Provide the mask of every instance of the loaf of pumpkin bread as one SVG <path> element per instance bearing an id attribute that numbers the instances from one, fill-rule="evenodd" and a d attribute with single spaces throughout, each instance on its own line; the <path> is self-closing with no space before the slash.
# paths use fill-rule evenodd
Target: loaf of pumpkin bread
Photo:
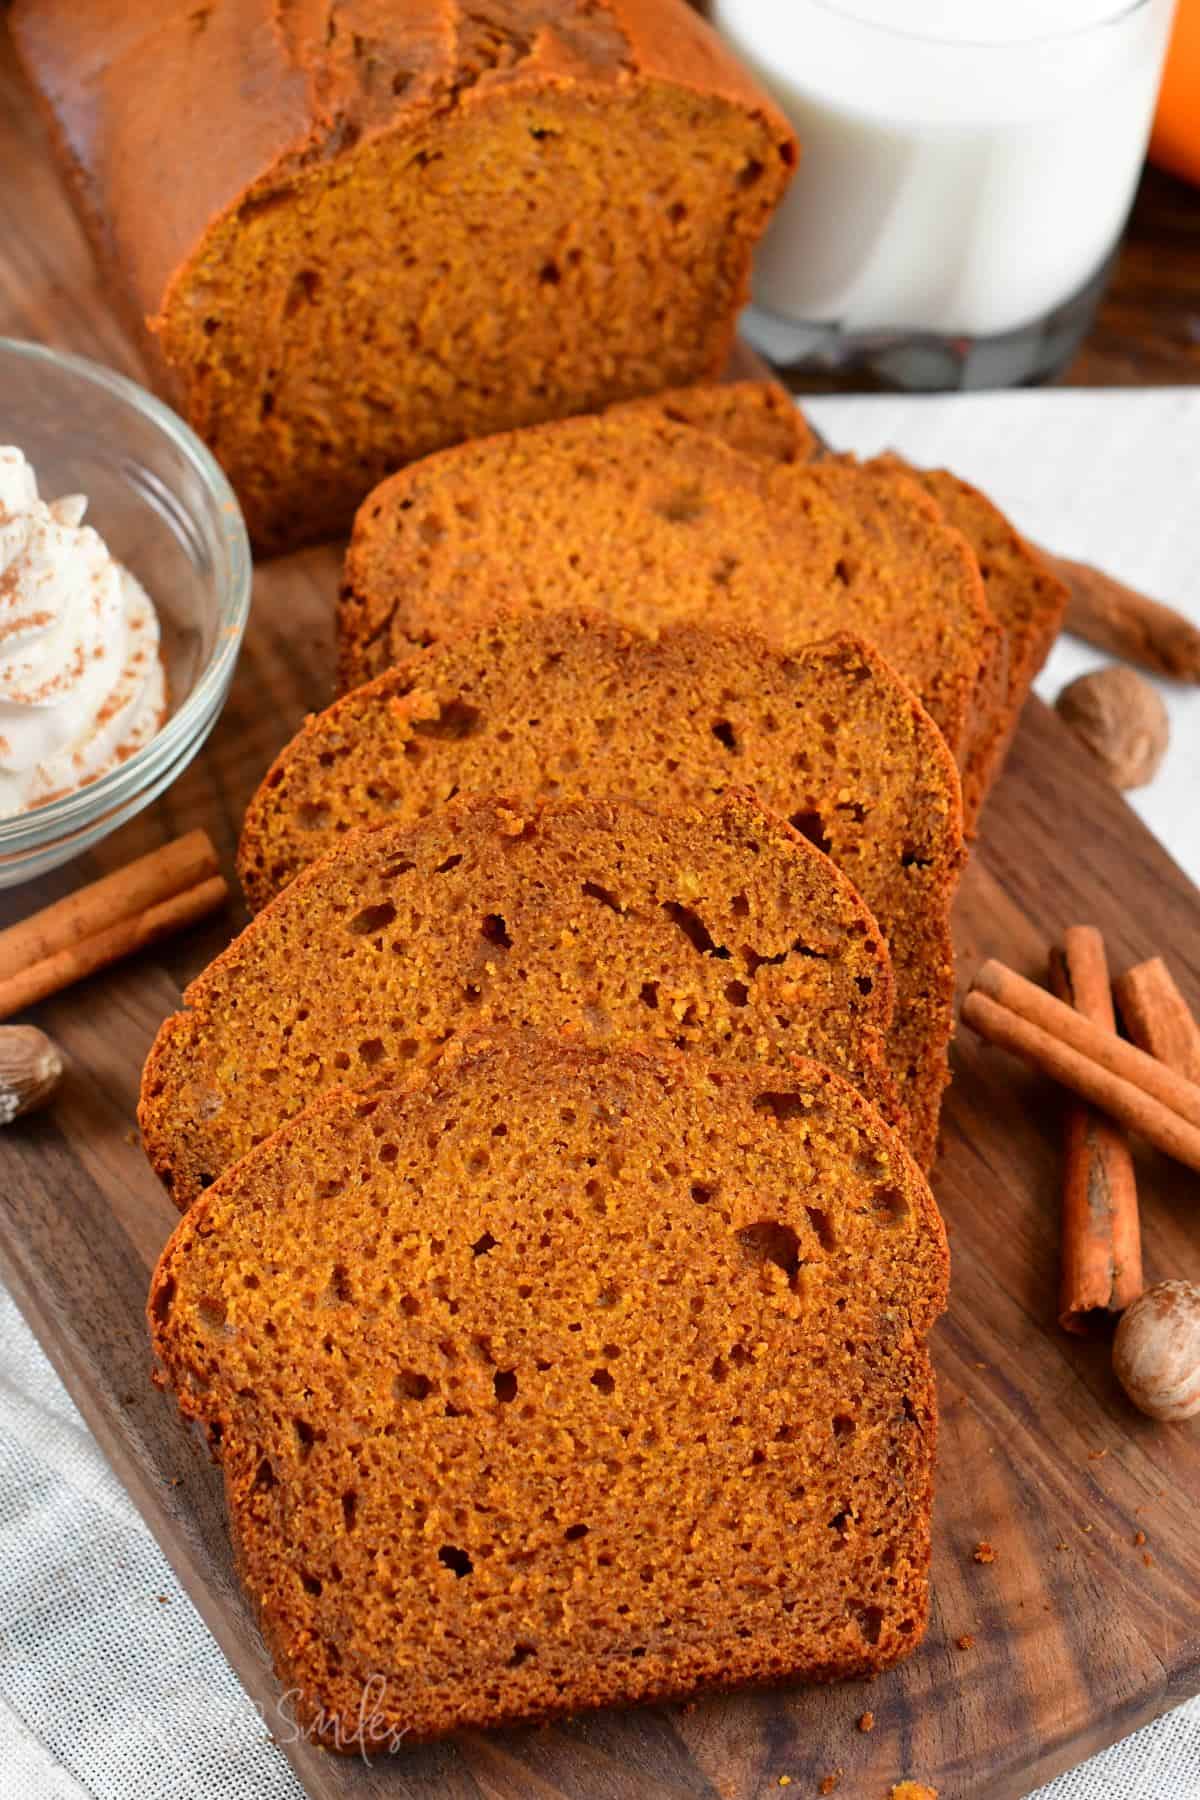
<path id="1" fill-rule="evenodd" d="M 163 1377 L 217 1445 L 241 1575 L 300 1727 L 340 1751 L 383 1750 L 453 1731 L 784 1678 L 830 1679 L 882 1670 L 918 1645 L 926 1622 L 936 1408 L 925 1338 L 945 1302 L 948 1258 L 943 1227 L 926 1185 L 897 1137 L 838 1075 L 812 1062 L 770 1073 L 687 1058 L 504 1040 L 434 1068 L 418 1087 L 330 1093 L 228 1171 L 179 1223 L 154 1274 L 148 1316 Z"/>
<path id="2" fill-rule="evenodd" d="M 271 0 L 17 0 L 8 14 L 18 53 L 44 108 L 79 212 L 112 285 L 141 329 L 163 388 L 231 475 L 258 548 L 271 551 L 345 532 L 361 499 L 389 470 L 451 443 L 720 374 L 747 289 L 751 252 L 789 178 L 797 152 L 790 128 L 686 0 L 447 0 L 424 6 L 345 0 L 283 5 Z"/>
<path id="3" fill-rule="evenodd" d="M 562 611 L 517 613 L 434 646 L 314 716 L 280 755 L 247 809 L 238 867 L 250 905 L 260 907 L 346 832 L 364 824 L 428 818 L 456 794 L 510 792 L 537 797 L 578 795 L 632 799 L 663 813 L 680 806 L 705 806 L 732 786 L 746 787 L 830 856 L 857 887 L 879 922 L 892 954 L 898 999 L 887 1052 L 910 1116 L 913 1149 L 924 1166 L 933 1158 L 955 985 L 948 913 L 964 857 L 959 782 L 948 749 L 929 716 L 876 652 L 847 635 L 787 657 L 746 629 L 675 625 L 651 638 L 601 615 Z"/>
<path id="4" fill-rule="evenodd" d="M 164 1023 L 144 1070 L 140 1124 L 147 1154 L 182 1209 L 226 1167 L 331 1085 L 359 1086 L 428 1060 L 452 1037 L 479 1029 L 534 1028 L 604 1044 L 643 1041 L 759 1065 L 774 1076 L 801 1053 L 840 1067 L 893 1123 L 902 1117 L 883 1049 L 892 1011 L 892 972 L 880 930 L 857 892 L 825 856 L 743 793 L 730 793 L 709 810 L 660 818 L 634 805 L 570 799 L 525 807 L 488 797 L 462 801 L 424 821 L 356 833 L 297 879 L 185 992 L 185 1009 Z"/>

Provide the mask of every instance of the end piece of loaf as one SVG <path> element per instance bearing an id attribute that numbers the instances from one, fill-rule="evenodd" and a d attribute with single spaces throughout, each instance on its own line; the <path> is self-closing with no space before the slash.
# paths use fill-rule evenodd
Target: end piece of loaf
<path id="1" fill-rule="evenodd" d="M 429 649 L 312 718 L 279 757 L 247 810 L 238 866 L 251 905 L 260 906 L 347 831 L 366 823 L 427 817 L 454 795 L 503 791 L 541 797 L 581 794 L 634 800 L 659 811 L 706 804 L 732 786 L 748 788 L 833 859 L 864 896 L 891 947 L 898 996 L 888 1055 L 909 1112 L 913 1146 L 925 1167 L 933 1158 L 955 987 L 948 912 L 964 857 L 959 782 L 946 745 L 930 717 L 877 653 L 847 635 L 787 657 L 747 630 L 673 625 L 653 639 L 601 616 L 558 611 L 539 616 L 518 613 Z"/>
<path id="2" fill-rule="evenodd" d="M 464 1032 L 505 1028 L 556 1030 L 594 1043 L 652 1042 L 783 1071 L 799 1053 L 840 1067 L 894 1123 L 903 1116 L 883 1049 L 892 1011 L 892 975 L 884 940 L 860 895 L 826 857 L 745 794 L 730 793 L 709 810 L 670 817 L 600 800 L 552 801 L 541 807 L 487 798 L 464 801 L 422 822 L 357 833 L 293 883 L 187 990 L 184 1009 L 163 1025 L 144 1071 L 140 1120 L 145 1150 L 181 1208 L 225 1168 L 331 1085 L 361 1086 L 431 1059 Z"/>
<path id="3" fill-rule="evenodd" d="M 811 1063 L 781 1075 L 527 1041 L 481 1049 L 409 1092 L 331 1093 L 228 1172 L 179 1224 L 155 1272 L 148 1313 L 157 1357 L 180 1402 L 217 1440 L 242 1578 L 301 1726 L 335 1749 L 381 1749 L 445 1733 L 767 1680 L 856 1676 L 886 1667 L 918 1645 L 927 1615 L 936 1395 L 924 1341 L 945 1301 L 948 1259 L 943 1229 L 928 1189 L 898 1139 L 837 1075 Z"/>
<path id="4" fill-rule="evenodd" d="M 797 151 L 789 125 L 685 0 L 494 0 L 385 7 L 368 0 L 295 7 L 254 0 L 18 0 L 8 14 L 19 55 L 45 109 L 81 218 L 117 294 L 143 335 L 161 384 L 232 477 L 258 549 L 275 550 L 344 533 L 360 500 L 389 470 L 448 444 L 720 374 L 747 291 L 751 253 L 789 179 Z"/>

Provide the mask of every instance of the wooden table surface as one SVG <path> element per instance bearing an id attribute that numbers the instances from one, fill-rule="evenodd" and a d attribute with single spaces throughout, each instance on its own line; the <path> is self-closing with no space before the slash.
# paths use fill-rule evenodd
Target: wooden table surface
<path id="1" fill-rule="evenodd" d="M 1066 383 L 1083 386 L 1200 384 L 1200 189 L 1147 166 L 1121 248 L 1116 270 L 1091 334 L 1063 377 Z"/>

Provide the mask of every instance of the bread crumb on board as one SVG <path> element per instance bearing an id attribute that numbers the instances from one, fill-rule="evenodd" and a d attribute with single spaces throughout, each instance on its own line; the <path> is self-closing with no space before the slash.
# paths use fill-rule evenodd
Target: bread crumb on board
<path id="1" fill-rule="evenodd" d="M 873 1712 L 867 1711 L 860 1716 L 858 1723 L 858 1729 L 862 1732 L 866 1733 L 874 1730 L 875 1720 Z"/>
<path id="2" fill-rule="evenodd" d="M 991 1543 L 986 1540 L 982 1540 L 976 1545 L 972 1555 L 975 1562 L 979 1564 L 988 1565 L 994 1563 L 996 1559 L 996 1553 Z M 908 1796 L 903 1799 L 908 1800 Z"/>
<path id="3" fill-rule="evenodd" d="M 821 1795 L 826 1796 L 833 1793 L 839 1786 L 844 1770 L 839 1766 L 834 1771 L 822 1778 L 818 1790 Z"/>
<path id="4" fill-rule="evenodd" d="M 975 1645 L 975 1638 L 973 1634 L 965 1633 L 959 1636 L 956 1640 L 956 1644 L 959 1649 L 965 1651 L 970 1650 Z"/>
<path id="5" fill-rule="evenodd" d="M 906 1779 L 890 1788 L 889 1800 L 938 1800 L 938 1790 L 926 1784 Z"/>
<path id="6" fill-rule="evenodd" d="M 1147 1541 L 1146 1533 L 1140 1529 L 1133 1536 L 1133 1544 L 1138 1547 L 1144 1546 Z"/>

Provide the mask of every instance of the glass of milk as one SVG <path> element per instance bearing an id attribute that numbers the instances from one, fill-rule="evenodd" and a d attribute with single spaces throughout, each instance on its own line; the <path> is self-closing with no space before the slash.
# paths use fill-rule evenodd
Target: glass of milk
<path id="1" fill-rule="evenodd" d="M 1063 366 L 1088 328 L 1131 203 L 1148 138 L 1175 0 L 710 0 L 711 20 L 791 118 L 802 146 L 798 173 L 760 248 L 745 333 L 779 366 L 864 364 L 888 381 L 907 387 L 997 386 L 1045 379 Z"/>

